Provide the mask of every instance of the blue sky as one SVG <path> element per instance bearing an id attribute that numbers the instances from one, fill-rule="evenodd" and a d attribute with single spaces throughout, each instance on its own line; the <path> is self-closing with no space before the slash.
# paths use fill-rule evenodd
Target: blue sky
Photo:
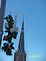
<path id="1" fill-rule="evenodd" d="M 21 27 L 23 16 L 24 16 L 25 27 L 24 25 L 25 29 L 24 27 L 25 31 L 24 33 L 26 34 L 24 34 L 25 38 L 25 49 L 27 56 L 27 61 L 46 61 L 46 57 L 45 59 L 46 55 L 46 0 L 7 0 L 6 7 L 6 9 L 5 16 L 9 14 L 11 10 L 11 15 L 12 13 L 13 17 L 17 14 L 18 15 L 17 24 L 17 25 L 19 29 L 18 35 L 16 40 L 12 40 L 14 41 L 15 51 L 17 50 L 19 39 L 20 35 Z M 14 59 L 14 51 L 13 54 L 11 57 L 5 55 L 5 53 L 1 51 L 0 53 L 0 57 L 1 61 L 13 61 Z M 2 54 L 2 58 L 1 56 Z"/>

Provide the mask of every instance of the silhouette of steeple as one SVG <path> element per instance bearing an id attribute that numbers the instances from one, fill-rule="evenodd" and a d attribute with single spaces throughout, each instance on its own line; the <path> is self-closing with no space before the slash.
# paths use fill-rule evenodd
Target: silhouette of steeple
<path id="1" fill-rule="evenodd" d="M 14 57 L 14 61 L 26 61 L 26 54 L 24 48 L 24 17 L 23 19 L 21 31 L 19 43 L 18 48 L 19 49 L 15 52 Z"/>
<path id="2" fill-rule="evenodd" d="M 24 51 L 24 19 L 23 17 L 22 27 L 20 37 L 18 48 L 18 50 L 23 51 Z"/>

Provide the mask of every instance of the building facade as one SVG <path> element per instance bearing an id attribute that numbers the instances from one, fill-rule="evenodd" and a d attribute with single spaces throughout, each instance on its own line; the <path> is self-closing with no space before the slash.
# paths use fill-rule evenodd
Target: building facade
<path id="1" fill-rule="evenodd" d="M 2 35 L 3 29 L 4 17 L 6 4 L 6 0 L 1 0 L 1 4 L 0 11 L 0 47 L 1 45 Z"/>

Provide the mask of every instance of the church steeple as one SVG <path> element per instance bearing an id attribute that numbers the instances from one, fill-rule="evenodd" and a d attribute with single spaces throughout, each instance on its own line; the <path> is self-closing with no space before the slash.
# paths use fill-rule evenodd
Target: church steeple
<path id="1" fill-rule="evenodd" d="M 24 19 L 23 17 L 22 27 L 20 37 L 18 48 L 19 51 L 24 51 Z"/>
<path id="2" fill-rule="evenodd" d="M 19 49 L 15 52 L 14 57 L 14 61 L 26 61 L 26 54 L 24 48 L 24 17 L 23 19 L 21 31 L 19 43 L 18 48 Z"/>

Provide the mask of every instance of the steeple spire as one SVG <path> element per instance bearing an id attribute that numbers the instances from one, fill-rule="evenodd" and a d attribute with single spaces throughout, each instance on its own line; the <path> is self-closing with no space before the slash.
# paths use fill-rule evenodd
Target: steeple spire
<path id="1" fill-rule="evenodd" d="M 22 28 L 21 30 L 25 31 L 24 30 L 24 17 L 23 17 Z"/>
<path id="2" fill-rule="evenodd" d="M 19 51 L 24 51 L 24 19 L 23 17 L 22 27 L 20 37 L 18 48 Z"/>
<path id="3" fill-rule="evenodd" d="M 19 43 L 18 48 L 19 49 L 15 52 L 14 57 L 14 61 L 26 61 L 26 54 L 24 48 L 25 47 L 24 44 L 24 16 L 23 19 L 21 31 Z"/>

